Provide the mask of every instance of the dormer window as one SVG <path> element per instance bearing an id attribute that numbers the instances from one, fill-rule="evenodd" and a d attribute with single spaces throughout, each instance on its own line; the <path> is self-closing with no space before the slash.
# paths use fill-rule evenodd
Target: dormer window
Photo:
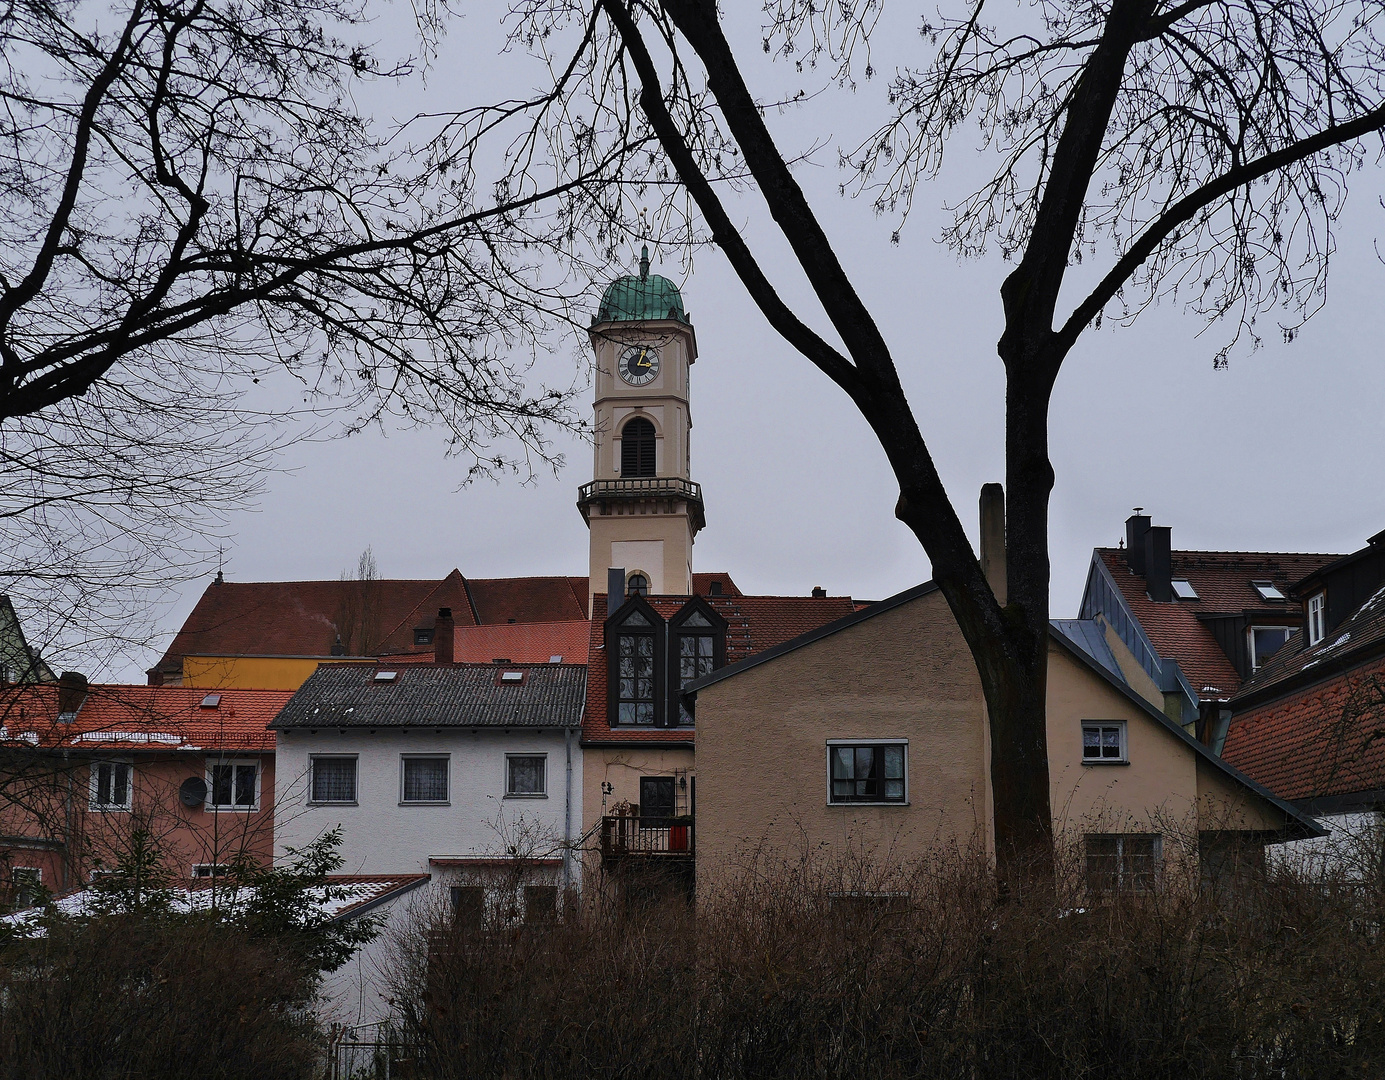
<path id="1" fill-rule="evenodd" d="M 418 646 L 431 645 L 434 639 L 434 630 L 431 628 L 415 628 L 414 633 L 414 644 Z"/>
<path id="2" fill-rule="evenodd" d="M 725 665 L 725 621 L 704 601 L 695 598 L 671 620 L 671 646 L 675 651 L 670 667 L 670 717 L 677 716 L 677 724 L 692 725 L 695 717 L 682 696 L 683 687 Z"/>
<path id="3" fill-rule="evenodd" d="M 615 629 L 613 656 L 613 697 L 615 705 L 614 723 L 624 725 L 651 726 L 656 725 L 656 638 L 653 612 L 643 612 L 642 605 L 627 611 Z"/>
<path id="4" fill-rule="evenodd" d="M 1309 646 L 1316 645 L 1322 641 L 1326 633 L 1326 592 L 1319 592 L 1308 599 L 1306 616 L 1307 628 L 1307 642 Z"/>
<path id="5" fill-rule="evenodd" d="M 1286 597 L 1272 581 L 1266 580 L 1255 580 L 1250 583 L 1263 601 L 1284 602 Z"/>

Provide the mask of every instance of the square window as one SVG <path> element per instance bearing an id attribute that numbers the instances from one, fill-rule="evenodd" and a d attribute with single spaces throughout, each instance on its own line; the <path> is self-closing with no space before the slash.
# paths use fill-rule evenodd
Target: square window
<path id="1" fill-rule="evenodd" d="M 336 756 L 313 757 L 311 768 L 311 803 L 355 803 L 357 798 L 357 761 L 356 757 Z"/>
<path id="2" fill-rule="evenodd" d="M 1144 893 L 1153 891 L 1158 886 L 1161 861 L 1161 838 L 1157 835 L 1119 834 L 1115 835 L 1088 835 L 1084 839 L 1087 887 L 1093 894 L 1110 894 L 1118 892 Z"/>
<path id="3" fill-rule="evenodd" d="M 506 796 L 539 797 L 546 795 L 546 755 L 507 755 L 506 762 L 507 775 L 506 788 Z"/>
<path id="4" fill-rule="evenodd" d="M 445 756 L 407 756 L 402 759 L 403 785 L 401 801 L 405 803 L 446 803 L 448 799 L 449 758 Z"/>
<path id="5" fill-rule="evenodd" d="M 130 810 L 132 803 L 132 765 L 127 762 L 96 762 L 91 765 L 90 776 L 90 809 L 100 811 Z"/>
<path id="6" fill-rule="evenodd" d="M 829 803 L 904 803 L 906 799 L 906 742 L 849 744 L 832 742 L 828 747 L 829 773 Z"/>
<path id="7" fill-rule="evenodd" d="M 1084 721 L 1082 726 L 1083 746 L 1082 755 L 1084 763 L 1123 763 L 1128 762 L 1126 732 L 1126 723 L 1122 721 Z"/>
<path id="8" fill-rule="evenodd" d="M 210 763 L 207 770 L 208 808 L 222 810 L 252 810 L 258 807 L 258 793 L 257 788 L 258 768 L 255 762 Z"/>
<path id="9" fill-rule="evenodd" d="M 1250 661 L 1252 671 L 1258 671 L 1288 640 L 1295 630 L 1288 627 L 1251 627 L 1248 633 L 1250 649 Z"/>

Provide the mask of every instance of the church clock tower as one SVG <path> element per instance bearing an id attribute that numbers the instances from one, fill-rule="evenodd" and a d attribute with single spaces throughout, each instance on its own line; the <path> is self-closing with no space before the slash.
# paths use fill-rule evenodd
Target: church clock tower
<path id="1" fill-rule="evenodd" d="M 695 535 L 705 524 L 700 486 L 690 480 L 689 434 L 691 426 L 688 396 L 689 370 L 696 357 L 695 335 L 676 284 L 650 272 L 647 246 L 642 252 L 639 275 L 622 276 L 608 286 L 589 332 L 595 355 L 595 455 L 593 480 L 579 488 L 578 506 L 590 529 L 590 596 L 606 592 L 608 568 L 625 568 L 628 587 L 654 594 L 690 594 L 692 590 L 692 549 Z"/>

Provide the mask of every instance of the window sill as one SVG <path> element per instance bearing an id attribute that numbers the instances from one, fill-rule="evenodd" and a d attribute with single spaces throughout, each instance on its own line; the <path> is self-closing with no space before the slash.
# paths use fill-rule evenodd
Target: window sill
<path id="1" fill-rule="evenodd" d="M 128 813 L 132 811 L 132 806 L 98 805 L 89 805 L 89 812 L 96 813 Z"/>
<path id="2" fill-rule="evenodd" d="M 508 793 L 503 796 L 504 799 L 520 799 L 541 800 L 549 798 L 548 793 Z"/>
<path id="3" fill-rule="evenodd" d="M 847 808 L 867 806 L 872 807 L 906 807 L 911 804 L 908 800 L 901 801 L 897 800 L 879 801 L 862 801 L 840 802 L 829 800 L 826 805 L 831 808 Z"/>
<path id="4" fill-rule="evenodd" d="M 1128 766 L 1132 763 L 1128 760 L 1090 760 L 1084 759 L 1081 763 L 1085 766 L 1107 767 L 1108 766 Z"/>
<path id="5" fill-rule="evenodd" d="M 258 805 L 249 807 L 244 806 L 206 805 L 203 812 L 210 813 L 251 813 L 259 811 L 260 807 Z"/>
<path id="6" fill-rule="evenodd" d="M 359 801 L 345 801 L 315 802 L 310 800 L 307 804 L 310 807 L 328 807 L 359 806 Z"/>
<path id="7" fill-rule="evenodd" d="M 397 805 L 401 807 L 445 807 L 451 805 L 450 800 L 436 801 L 401 801 Z"/>

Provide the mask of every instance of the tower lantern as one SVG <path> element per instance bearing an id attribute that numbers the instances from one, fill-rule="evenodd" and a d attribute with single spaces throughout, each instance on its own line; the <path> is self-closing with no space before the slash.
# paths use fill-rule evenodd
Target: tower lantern
<path id="1" fill-rule="evenodd" d="M 688 372 L 697 355 L 695 335 L 677 286 L 664 276 L 650 274 L 648 247 L 642 249 L 638 274 L 619 277 L 607 287 L 589 333 L 595 356 L 595 434 L 593 479 L 579 488 L 578 506 L 590 529 L 590 595 L 606 591 L 608 568 L 624 567 L 628 588 L 655 594 L 690 594 L 692 590 L 692 549 L 695 536 L 704 523 L 701 489 L 690 477 Z"/>

